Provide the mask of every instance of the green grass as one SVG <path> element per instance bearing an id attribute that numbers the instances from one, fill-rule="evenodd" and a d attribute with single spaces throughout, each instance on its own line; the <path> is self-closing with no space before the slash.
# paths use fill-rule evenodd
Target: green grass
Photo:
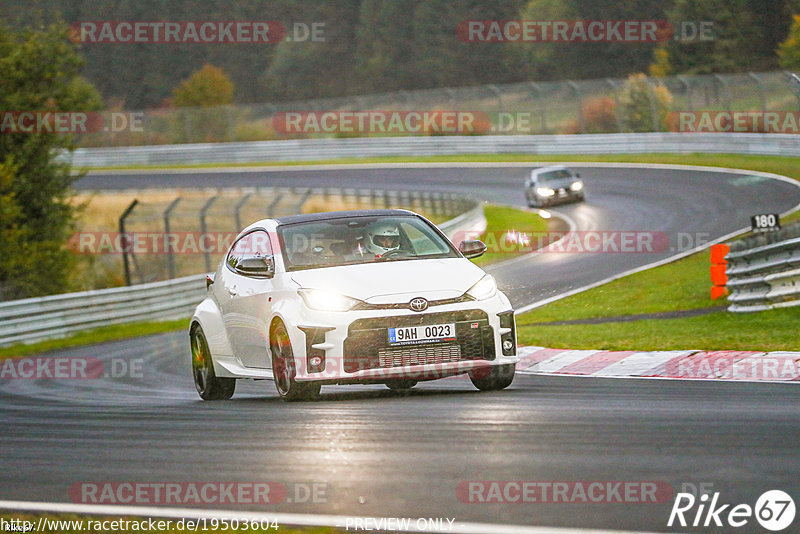
<path id="1" fill-rule="evenodd" d="M 532 234 L 540 234 L 548 230 L 548 222 L 536 213 L 526 210 L 488 204 L 484 208 L 484 212 L 487 222 L 487 229 L 479 238 L 487 244 L 487 252 L 482 256 L 473 260 L 477 265 L 482 266 L 511 259 L 521 254 L 530 253 L 533 249 L 523 246 L 515 246 L 504 242 L 504 235 L 510 230 Z"/>
<path id="2" fill-rule="evenodd" d="M 667 350 L 690 349 L 717 350 L 800 350 L 800 337 L 797 326 L 800 321 L 800 307 L 749 313 L 729 313 L 723 308 L 718 312 L 692 317 L 638 320 L 631 322 L 609 322 L 597 324 L 557 325 L 540 324 L 557 321 L 676 311 L 727 305 L 724 299 L 712 301 L 710 295 L 709 251 L 703 251 L 669 264 L 621 278 L 604 285 L 554 302 L 517 317 L 519 344 L 556 348 L 620 350 Z"/>
<path id="3" fill-rule="evenodd" d="M 800 350 L 800 337 L 797 326 L 800 321 L 800 307 L 743 314 L 731 313 L 724 311 L 696 317 L 585 325 L 555 326 L 522 326 L 517 329 L 520 344 L 570 349 L 639 350 L 667 350 L 690 349 L 713 350 Z M 518 324 L 524 324 L 527 320 L 523 319 Z"/>
<path id="4" fill-rule="evenodd" d="M 6 347 L 0 348 L 0 359 L 10 358 L 64 349 L 73 347 L 100 343 L 181 330 L 188 328 L 189 318 L 176 320 L 156 322 L 140 322 L 107 326 L 82 332 L 63 338 L 42 341 L 31 344 L 18 344 Z"/>
<path id="5" fill-rule="evenodd" d="M 537 322 L 544 322 L 674 311 L 724 305 L 724 300 L 711 301 L 710 296 L 710 253 L 706 250 L 668 264 L 621 278 L 598 287 L 548 304 L 518 317 L 518 324 Z"/>

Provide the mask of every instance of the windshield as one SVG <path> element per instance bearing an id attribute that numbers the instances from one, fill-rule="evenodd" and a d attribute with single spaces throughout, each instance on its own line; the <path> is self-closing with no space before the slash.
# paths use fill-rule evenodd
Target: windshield
<path id="1" fill-rule="evenodd" d="M 282 225 L 277 229 L 287 271 L 337 266 L 341 265 L 449 257 L 459 257 L 452 245 L 424 220 L 413 216 L 370 217 L 356 216 L 352 217 Z"/>
<path id="2" fill-rule="evenodd" d="M 538 178 L 539 182 L 546 182 L 572 178 L 573 176 L 569 170 L 563 169 L 541 173 Z"/>

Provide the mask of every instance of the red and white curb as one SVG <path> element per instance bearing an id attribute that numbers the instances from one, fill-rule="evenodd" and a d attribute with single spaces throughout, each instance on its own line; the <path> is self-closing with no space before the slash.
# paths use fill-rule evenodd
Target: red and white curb
<path id="1" fill-rule="evenodd" d="M 780 382 L 800 382 L 800 352 L 714 351 L 685 350 L 681 351 L 619 351 L 554 349 L 524 345 L 517 350 L 521 360 L 516 366 L 518 374 L 543 374 L 622 378 L 657 378 Z"/>

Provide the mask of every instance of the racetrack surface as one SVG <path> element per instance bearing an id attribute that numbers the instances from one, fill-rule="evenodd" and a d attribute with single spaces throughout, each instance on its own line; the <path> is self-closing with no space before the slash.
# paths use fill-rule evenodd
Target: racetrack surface
<path id="1" fill-rule="evenodd" d="M 793 385 L 584 378 L 520 375 L 507 391 L 480 394 L 463 377 L 422 384 L 408 393 L 394 393 L 381 386 L 325 387 L 319 402 L 288 404 L 277 399 L 272 382 L 241 382 L 232 402 L 201 403 L 191 383 L 187 333 L 175 333 L 61 351 L 60 356 L 98 356 L 110 370 L 112 359 L 140 360 L 144 376 L 87 380 L 12 380 L 0 382 L 2 469 L 0 473 L 0 499 L 69 502 L 68 488 L 83 481 L 138 482 L 237 481 L 326 484 L 328 498 L 313 504 L 288 502 L 249 509 L 366 516 L 454 517 L 458 520 L 515 524 L 666 530 L 672 500 L 658 504 L 467 504 L 456 498 L 456 487 L 462 481 L 663 481 L 679 492 L 682 484 L 712 484 L 723 502 L 753 504 L 765 490 L 780 489 L 800 498 L 798 392 Z M 713 240 L 748 225 L 751 213 L 786 211 L 800 202 L 800 191 L 796 186 L 756 176 L 686 170 L 593 168 L 576 166 L 586 182 L 587 202 L 556 208 L 583 230 L 649 230 L 666 232 L 676 246 L 682 234 Z M 523 168 L 494 167 L 178 173 L 86 176 L 78 185 L 85 189 L 125 187 L 288 186 L 415 188 L 467 192 L 490 201 L 522 206 Z M 657 261 L 679 251 L 655 253 L 540 254 L 491 269 L 517 307 Z M 755 521 L 739 532 L 757 531 Z"/>
<path id="2" fill-rule="evenodd" d="M 749 226 L 751 214 L 786 211 L 800 203 L 800 187 L 755 175 L 682 169 L 583 167 L 576 165 L 586 186 L 587 202 L 557 206 L 551 209 L 571 219 L 579 231 L 663 232 L 670 239 L 669 248 L 655 252 L 627 253 L 605 252 L 555 253 L 539 255 L 488 270 L 494 274 L 516 308 L 603 280 L 629 270 L 655 262 Z M 327 169 L 289 168 L 256 170 L 139 172 L 93 173 L 77 182 L 78 189 L 138 189 L 156 187 L 329 187 L 451 191 L 502 204 L 524 205 L 522 182 L 532 166 L 524 167 L 496 164 L 498 166 L 406 168 Z"/>

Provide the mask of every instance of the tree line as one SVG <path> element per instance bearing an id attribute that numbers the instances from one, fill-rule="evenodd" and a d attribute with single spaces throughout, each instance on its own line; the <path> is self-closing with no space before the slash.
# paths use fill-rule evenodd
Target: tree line
<path id="1" fill-rule="evenodd" d="M 97 87 L 109 107 L 140 109 L 172 105 L 173 90 L 207 63 L 221 69 L 234 84 L 233 102 L 246 103 L 299 100 L 405 90 L 532 81 L 624 77 L 640 71 L 657 75 L 774 70 L 782 65 L 777 49 L 789 36 L 793 14 L 800 12 L 800 0 L 630 0 L 622 3 L 614 0 L 299 0 L 191 0 L 116 2 L 92 0 L 0 0 L 4 21 L 13 27 L 32 26 L 59 20 L 69 23 L 84 21 L 278 21 L 293 39 L 295 27 L 320 23 L 323 40 L 282 40 L 274 44 L 81 44 L 79 52 L 86 60 L 82 74 Z M 457 34 L 458 24 L 471 20 L 636 20 L 669 21 L 675 34 L 660 42 L 628 43 L 464 42 Z M 710 23 L 710 39 L 686 34 L 702 22 Z"/>

